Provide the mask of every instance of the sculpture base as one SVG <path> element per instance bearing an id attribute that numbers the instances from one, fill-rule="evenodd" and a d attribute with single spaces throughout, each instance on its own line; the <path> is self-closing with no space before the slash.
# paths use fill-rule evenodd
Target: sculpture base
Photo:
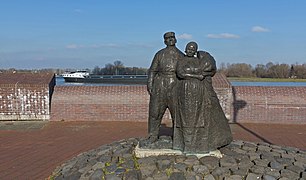
<path id="1" fill-rule="evenodd" d="M 200 158 L 173 156 L 155 156 L 140 158 L 135 158 L 134 150 L 141 139 L 131 138 L 104 145 L 81 154 L 75 157 L 55 169 L 49 179 L 143 179 L 280 179 L 306 179 L 305 167 L 306 157 L 306 151 L 290 147 L 284 147 L 263 143 L 246 142 L 237 140 L 230 143 L 230 144 L 219 149 L 223 156 L 222 158 L 208 157 Z M 154 148 L 153 152 L 159 149 L 168 149 L 167 152 L 171 152 L 171 146 L 164 146 L 165 144 L 158 143 L 163 147 Z M 145 149 L 153 150 L 148 147 L 137 148 L 137 154 Z"/>
<path id="2" fill-rule="evenodd" d="M 222 155 L 220 151 L 219 150 L 211 151 L 207 153 L 201 154 L 186 154 L 181 151 L 177 150 L 169 149 L 154 149 L 140 148 L 138 143 L 138 145 L 135 148 L 134 152 L 136 157 L 139 158 L 143 158 L 153 156 L 168 155 L 184 155 L 188 156 L 193 155 L 199 158 L 207 156 L 213 156 L 218 158 L 222 158 Z"/>

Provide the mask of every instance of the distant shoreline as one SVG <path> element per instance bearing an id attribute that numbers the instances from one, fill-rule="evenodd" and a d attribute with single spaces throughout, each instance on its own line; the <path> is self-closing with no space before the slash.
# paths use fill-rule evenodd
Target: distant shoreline
<path id="1" fill-rule="evenodd" d="M 234 82 L 232 81 L 236 82 L 234 81 L 243 82 L 306 82 L 306 79 L 299 79 L 283 78 L 245 78 L 231 77 L 227 77 L 229 81 Z"/>

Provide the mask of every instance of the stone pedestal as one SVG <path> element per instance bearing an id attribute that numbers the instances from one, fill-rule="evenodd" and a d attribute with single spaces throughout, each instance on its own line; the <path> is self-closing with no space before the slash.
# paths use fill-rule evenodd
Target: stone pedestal
<path id="1" fill-rule="evenodd" d="M 155 148 L 149 150 L 138 147 L 139 142 L 143 140 L 133 138 L 114 142 L 83 153 L 66 162 L 55 170 L 49 178 L 57 180 L 72 179 L 133 179 L 137 180 L 146 179 L 306 179 L 306 151 L 290 147 L 284 147 L 263 143 L 259 143 L 239 141 L 234 141 L 227 146 L 219 149 L 222 154 L 221 159 L 211 155 L 203 157 L 193 155 L 186 155 L 179 151 L 174 151 L 170 149 L 172 146 L 170 139 L 165 138 L 154 145 Z"/>
<path id="2" fill-rule="evenodd" d="M 218 158 L 222 158 L 222 155 L 220 151 L 219 150 L 211 151 L 207 153 L 203 154 L 184 154 L 182 151 L 170 149 L 152 149 L 140 148 L 138 143 L 138 145 L 135 148 L 134 152 L 136 157 L 139 158 L 143 158 L 153 156 L 168 155 L 166 156 L 175 155 L 184 155 L 188 156 L 192 155 L 198 157 L 196 158 L 201 158 L 207 156 L 213 156 Z"/>

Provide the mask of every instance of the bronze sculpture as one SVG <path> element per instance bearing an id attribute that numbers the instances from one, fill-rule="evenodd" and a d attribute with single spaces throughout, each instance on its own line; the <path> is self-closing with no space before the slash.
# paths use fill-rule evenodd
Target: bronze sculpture
<path id="1" fill-rule="evenodd" d="M 216 64 L 214 58 L 208 53 L 204 51 L 198 51 L 198 45 L 194 42 L 189 42 L 186 46 L 185 55 L 175 47 L 176 40 L 174 32 L 168 32 L 164 34 L 164 42 L 168 46 L 155 54 L 152 64 L 149 70 L 148 83 L 147 87 L 150 95 L 149 114 L 149 124 L 148 129 L 149 133 L 149 137 L 140 143 L 142 147 L 153 143 L 158 140 L 158 135 L 163 115 L 166 109 L 169 108 L 173 122 L 173 149 L 181 151 L 186 154 L 204 154 L 226 145 L 232 141 L 231 131 L 227 120 L 212 85 L 212 78 L 216 72 Z"/>
<path id="2" fill-rule="evenodd" d="M 176 131 L 180 131 L 182 133 L 177 133 L 182 137 L 174 137 L 173 144 L 174 148 L 182 151 L 185 153 L 204 153 L 215 150 L 219 147 L 229 144 L 232 140 L 231 132 L 226 118 L 222 110 L 215 92 L 212 86 L 211 77 L 215 74 L 216 68 L 214 59 L 209 53 L 202 51 L 197 52 L 197 43 L 191 42 L 186 45 L 186 56 L 177 64 L 177 75 L 179 78 L 177 90 L 178 99 L 176 119 Z"/>
<path id="3" fill-rule="evenodd" d="M 159 130 L 161 123 L 162 118 L 167 108 L 170 110 L 171 116 L 174 122 L 175 116 L 176 102 L 176 85 L 177 81 L 176 72 L 176 67 L 178 60 L 182 58 L 184 55 L 175 45 L 177 41 L 174 32 L 166 32 L 164 35 L 164 42 L 166 45 L 166 47 L 157 52 L 154 57 L 151 65 L 148 72 L 148 81 L 147 88 L 150 95 L 149 111 L 148 128 L 149 136 L 147 140 L 141 144 L 143 145 L 155 142 L 158 138 Z"/>

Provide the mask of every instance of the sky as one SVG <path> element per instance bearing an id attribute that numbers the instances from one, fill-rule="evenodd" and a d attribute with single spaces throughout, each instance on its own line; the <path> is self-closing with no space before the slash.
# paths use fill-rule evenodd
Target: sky
<path id="1" fill-rule="evenodd" d="M 163 34 L 168 31 L 174 31 L 177 38 L 177 47 L 183 52 L 186 44 L 191 41 L 197 42 L 200 50 L 204 50 L 210 53 L 215 59 L 218 66 L 222 63 L 246 63 L 251 65 L 272 63 L 301 64 L 306 63 L 306 0 L 216 0 L 212 1 L 204 0 L 115 0 L 108 1 L 104 0 L 1 0 L 0 7 L 0 69 L 12 68 L 23 69 L 57 68 L 92 69 L 96 66 L 103 67 L 107 64 L 119 60 L 127 67 L 141 67 L 148 68 L 155 53 L 166 46 L 163 41 Z"/>

